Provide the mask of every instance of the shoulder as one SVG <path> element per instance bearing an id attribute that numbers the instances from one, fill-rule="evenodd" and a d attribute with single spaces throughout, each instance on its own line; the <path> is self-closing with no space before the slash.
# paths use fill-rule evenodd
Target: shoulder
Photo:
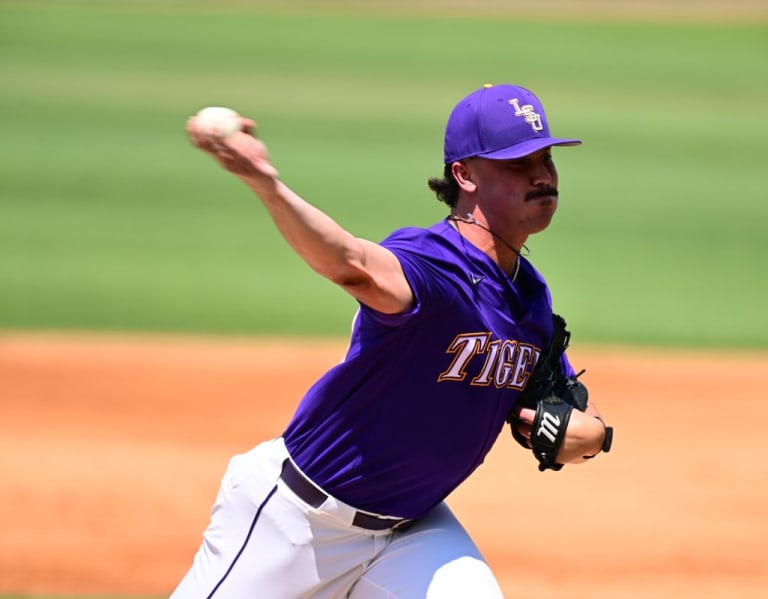
<path id="1" fill-rule="evenodd" d="M 403 252 L 437 259 L 441 257 L 445 258 L 456 253 L 456 245 L 452 234 L 453 230 L 444 220 L 428 228 L 414 227 L 406 227 L 395 230 L 384 239 L 380 244 L 397 253 Z"/>
<path id="2" fill-rule="evenodd" d="M 396 256 L 413 291 L 421 300 L 432 296 L 445 298 L 450 297 L 456 292 L 460 281 L 467 278 L 464 273 L 469 270 L 467 253 L 462 251 L 455 232 L 447 222 L 443 221 L 427 228 L 413 227 L 405 227 L 392 232 L 381 244 Z"/>

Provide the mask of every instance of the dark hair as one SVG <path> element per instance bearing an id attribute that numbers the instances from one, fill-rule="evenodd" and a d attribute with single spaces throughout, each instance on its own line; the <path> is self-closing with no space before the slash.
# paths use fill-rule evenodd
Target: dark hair
<path id="1" fill-rule="evenodd" d="M 439 201 L 446 203 L 451 208 L 455 207 L 458 200 L 459 192 L 459 186 L 452 173 L 451 164 L 446 164 L 444 168 L 444 174 L 443 178 L 435 177 L 428 179 L 428 186 L 436 195 Z"/>

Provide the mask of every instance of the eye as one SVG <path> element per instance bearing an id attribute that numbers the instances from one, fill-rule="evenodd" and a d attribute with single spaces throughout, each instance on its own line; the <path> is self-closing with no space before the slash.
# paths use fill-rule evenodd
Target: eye
<path id="1" fill-rule="evenodd" d="M 506 167 L 512 170 L 517 170 L 525 168 L 528 163 L 528 159 L 524 158 L 517 159 L 511 160 L 506 161 Z"/>

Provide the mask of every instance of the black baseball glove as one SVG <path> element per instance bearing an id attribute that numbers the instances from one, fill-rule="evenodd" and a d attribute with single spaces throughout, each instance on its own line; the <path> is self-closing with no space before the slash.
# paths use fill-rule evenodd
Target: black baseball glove
<path id="1" fill-rule="evenodd" d="M 520 445 L 532 451 L 539 463 L 539 470 L 560 470 L 563 465 L 556 462 L 556 457 L 562 445 L 573 408 L 585 411 L 588 400 L 588 389 L 577 379 L 583 372 L 575 376 L 566 376 L 562 368 L 561 358 L 570 341 L 570 333 L 566 328 L 566 322 L 560 315 L 553 314 L 553 337 L 550 344 L 539 357 L 527 385 L 515 404 L 515 408 L 520 406 L 536 410 L 529 441 L 518 430 L 519 421 L 513 408 L 507 418 L 514 438 Z M 609 451 L 612 429 L 606 426 L 606 440 L 602 450 Z"/>

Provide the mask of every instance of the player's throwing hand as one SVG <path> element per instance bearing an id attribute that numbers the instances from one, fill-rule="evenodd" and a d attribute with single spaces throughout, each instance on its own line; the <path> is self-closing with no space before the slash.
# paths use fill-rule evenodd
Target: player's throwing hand
<path id="1" fill-rule="evenodd" d="M 242 180 L 258 195 L 273 193 L 279 171 L 271 163 L 265 144 L 255 136 L 256 124 L 251 118 L 239 117 L 242 125 L 239 130 L 224 136 L 211 135 L 197 116 L 191 116 L 187 122 L 186 131 L 194 145 L 213 157 L 227 170 L 238 176 Z"/>

